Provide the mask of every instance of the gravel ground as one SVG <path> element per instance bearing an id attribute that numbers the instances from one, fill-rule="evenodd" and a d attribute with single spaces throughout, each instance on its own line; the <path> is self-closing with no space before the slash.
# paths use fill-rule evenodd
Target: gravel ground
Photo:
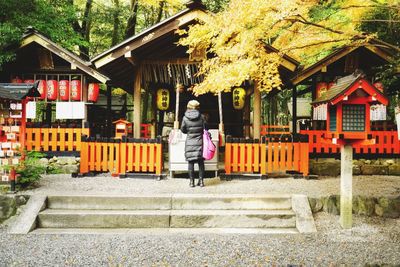
<path id="1" fill-rule="evenodd" d="M 151 179 L 135 179 L 131 178 L 123 179 L 113 178 L 109 176 L 103 176 L 79 178 L 73 178 L 69 175 L 47 175 L 40 182 L 40 187 L 32 190 L 24 191 L 23 194 L 99 194 L 103 195 L 110 194 L 122 194 L 120 195 L 155 193 L 258 193 L 262 194 L 267 193 L 291 193 L 303 194 L 312 197 L 328 196 L 334 194 L 339 194 L 340 188 L 340 179 L 331 177 L 321 177 L 317 180 L 311 180 L 287 178 L 273 178 L 264 180 L 254 179 L 250 181 L 242 180 L 222 181 L 218 178 L 209 178 L 205 180 L 205 188 L 196 187 L 191 189 L 188 185 L 188 180 L 176 178 L 158 181 Z M 353 194 L 358 195 L 381 196 L 400 196 L 400 176 L 354 176 L 353 183 Z"/>
<path id="2" fill-rule="evenodd" d="M 116 235 L 104 234 L 91 235 L 87 234 L 41 235 L 31 234 L 20 236 L 7 235 L 4 225 L 0 230 L 0 266 L 7 266 L 290 266 L 363 266 L 367 264 L 379 264 L 400 265 L 400 221 L 392 219 L 370 218 L 355 216 L 353 230 L 342 230 L 338 223 L 339 217 L 324 213 L 319 213 L 315 216 L 318 233 L 305 235 L 296 234 L 292 235 L 206 234 L 199 235 L 191 234 L 159 234 L 155 235 L 133 234 L 120 234 Z"/>
<path id="3" fill-rule="evenodd" d="M 141 233 L 119 234 L 55 234 L 47 235 L 31 233 L 27 235 L 15 236 L 6 233 L 7 224 L 11 224 L 14 218 L 0 226 L 0 266 L 291 266 L 363 266 L 367 264 L 377 264 L 400 265 L 400 219 L 386 219 L 378 217 L 353 216 L 354 227 L 350 230 L 342 230 L 338 222 L 340 217 L 321 212 L 314 215 L 318 232 L 314 234 L 263 235 L 259 234 L 213 234 L 165 233 L 147 234 Z M 217 178 L 207 179 L 205 188 L 189 188 L 187 179 L 171 179 L 159 181 L 147 179 L 117 179 L 105 176 L 86 178 L 72 178 L 66 175 L 49 175 L 42 180 L 39 187 L 22 193 L 25 194 L 102 194 L 184 193 L 299 193 L 316 197 L 339 193 L 339 178 L 324 177 L 318 180 L 308 180 L 288 178 L 246 181 L 242 180 L 221 181 Z M 355 176 L 354 181 L 354 194 L 378 196 L 398 196 L 400 192 L 400 177 L 380 176 Z"/>

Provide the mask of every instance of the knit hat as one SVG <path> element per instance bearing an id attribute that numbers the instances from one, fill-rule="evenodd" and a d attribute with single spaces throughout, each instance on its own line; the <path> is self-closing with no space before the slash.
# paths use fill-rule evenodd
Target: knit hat
<path id="1" fill-rule="evenodd" d="M 187 105 L 187 108 L 190 109 L 198 109 L 200 105 L 200 103 L 196 100 L 190 100 Z"/>

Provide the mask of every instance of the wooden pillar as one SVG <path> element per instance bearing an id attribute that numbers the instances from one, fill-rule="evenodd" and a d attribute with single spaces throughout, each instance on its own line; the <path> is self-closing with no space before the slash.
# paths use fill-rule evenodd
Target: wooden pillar
<path id="1" fill-rule="evenodd" d="M 46 119 L 46 124 L 48 124 L 48 127 L 51 127 L 52 121 L 52 103 L 46 103 L 46 116 L 45 121 Z"/>
<path id="2" fill-rule="evenodd" d="M 292 96 L 292 132 L 293 134 L 297 133 L 297 87 L 295 86 L 293 87 Z"/>
<path id="3" fill-rule="evenodd" d="M 156 97 L 156 93 L 154 89 L 152 89 L 151 92 L 151 110 L 152 108 L 151 117 L 151 125 L 152 123 L 151 130 L 151 138 L 155 138 L 157 136 L 157 132 L 156 132 L 158 127 L 157 126 L 157 110 Z"/>
<path id="4" fill-rule="evenodd" d="M 221 137 L 224 137 L 224 129 L 223 112 L 222 95 L 222 94 L 220 91 L 218 94 L 218 102 L 219 118 L 219 130 Z"/>
<path id="5" fill-rule="evenodd" d="M 252 96 L 246 96 L 246 101 L 245 105 L 243 109 L 243 114 L 244 132 L 244 137 L 246 138 L 250 138 L 250 109 L 251 103 L 250 105 L 251 97 Z"/>
<path id="6" fill-rule="evenodd" d="M 87 76 L 83 76 L 81 80 L 81 90 L 82 88 L 81 101 L 87 103 L 88 95 L 88 83 L 86 77 Z M 88 106 L 86 103 L 84 106 L 84 119 L 82 120 L 81 127 L 84 128 L 88 118 Z"/>
<path id="7" fill-rule="evenodd" d="M 253 109 L 254 107 L 253 114 L 253 133 L 255 139 L 259 139 L 260 138 L 261 122 L 261 94 L 258 87 L 258 82 L 256 81 L 254 87 L 254 96 Z"/>
<path id="8" fill-rule="evenodd" d="M 106 114 L 107 122 L 107 136 L 109 137 L 113 136 L 113 132 L 114 128 L 112 122 L 112 90 L 111 86 L 107 85 L 106 98 L 107 96 L 107 116 Z"/>
<path id="9" fill-rule="evenodd" d="M 141 65 L 138 65 L 135 75 L 134 90 L 134 116 L 133 120 L 134 126 L 133 132 L 134 134 L 134 138 L 140 138 L 141 122 L 141 81 L 142 69 Z"/>

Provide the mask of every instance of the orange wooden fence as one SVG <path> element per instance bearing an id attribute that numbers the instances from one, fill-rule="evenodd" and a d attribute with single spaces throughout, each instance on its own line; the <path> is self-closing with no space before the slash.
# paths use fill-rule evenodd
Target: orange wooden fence
<path id="1" fill-rule="evenodd" d="M 279 138 L 272 138 L 268 139 L 264 138 L 262 142 L 258 142 L 258 140 L 248 140 L 232 138 L 227 138 L 225 150 L 225 173 L 228 175 L 234 173 L 258 173 L 265 176 L 267 173 L 293 171 L 301 173 L 305 176 L 309 174 L 308 149 L 307 136 L 297 136 L 294 140 L 290 137 L 285 137 Z"/>
<path id="2" fill-rule="evenodd" d="M 261 125 L 261 128 L 260 133 L 262 136 L 271 135 L 275 135 L 290 134 L 290 130 L 288 125 Z"/>
<path id="3" fill-rule="evenodd" d="M 372 138 L 375 138 L 376 142 L 374 145 L 357 145 L 353 146 L 354 153 L 359 155 L 366 154 L 372 155 L 377 154 L 383 154 L 396 156 L 400 156 L 400 141 L 398 140 L 397 131 L 371 131 Z M 327 131 L 319 130 L 301 130 L 300 133 L 304 134 L 309 136 L 309 149 L 310 153 L 317 154 L 335 154 L 340 153 L 340 146 L 333 144 L 327 143 L 323 138 L 323 134 Z"/>
<path id="4" fill-rule="evenodd" d="M 85 174 L 91 172 L 110 172 L 114 175 L 123 175 L 129 172 L 142 173 L 154 173 L 157 175 L 161 175 L 163 165 L 162 156 L 162 148 L 161 139 L 134 139 L 129 138 L 122 140 L 116 140 L 104 138 L 97 139 L 84 137 L 82 140 L 82 145 L 80 167 L 80 173 Z"/>
<path id="5" fill-rule="evenodd" d="M 41 151 L 45 152 L 50 151 L 81 151 L 81 135 L 89 135 L 89 128 L 26 128 L 26 149 L 29 151 Z"/>

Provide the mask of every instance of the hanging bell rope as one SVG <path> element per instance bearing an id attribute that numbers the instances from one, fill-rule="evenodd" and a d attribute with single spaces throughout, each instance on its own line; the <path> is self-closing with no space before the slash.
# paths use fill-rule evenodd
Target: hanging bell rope
<path id="1" fill-rule="evenodd" d="M 179 106 L 180 92 L 180 88 L 181 86 L 179 76 L 176 81 L 176 105 L 175 114 L 174 129 L 179 129 Z"/>

